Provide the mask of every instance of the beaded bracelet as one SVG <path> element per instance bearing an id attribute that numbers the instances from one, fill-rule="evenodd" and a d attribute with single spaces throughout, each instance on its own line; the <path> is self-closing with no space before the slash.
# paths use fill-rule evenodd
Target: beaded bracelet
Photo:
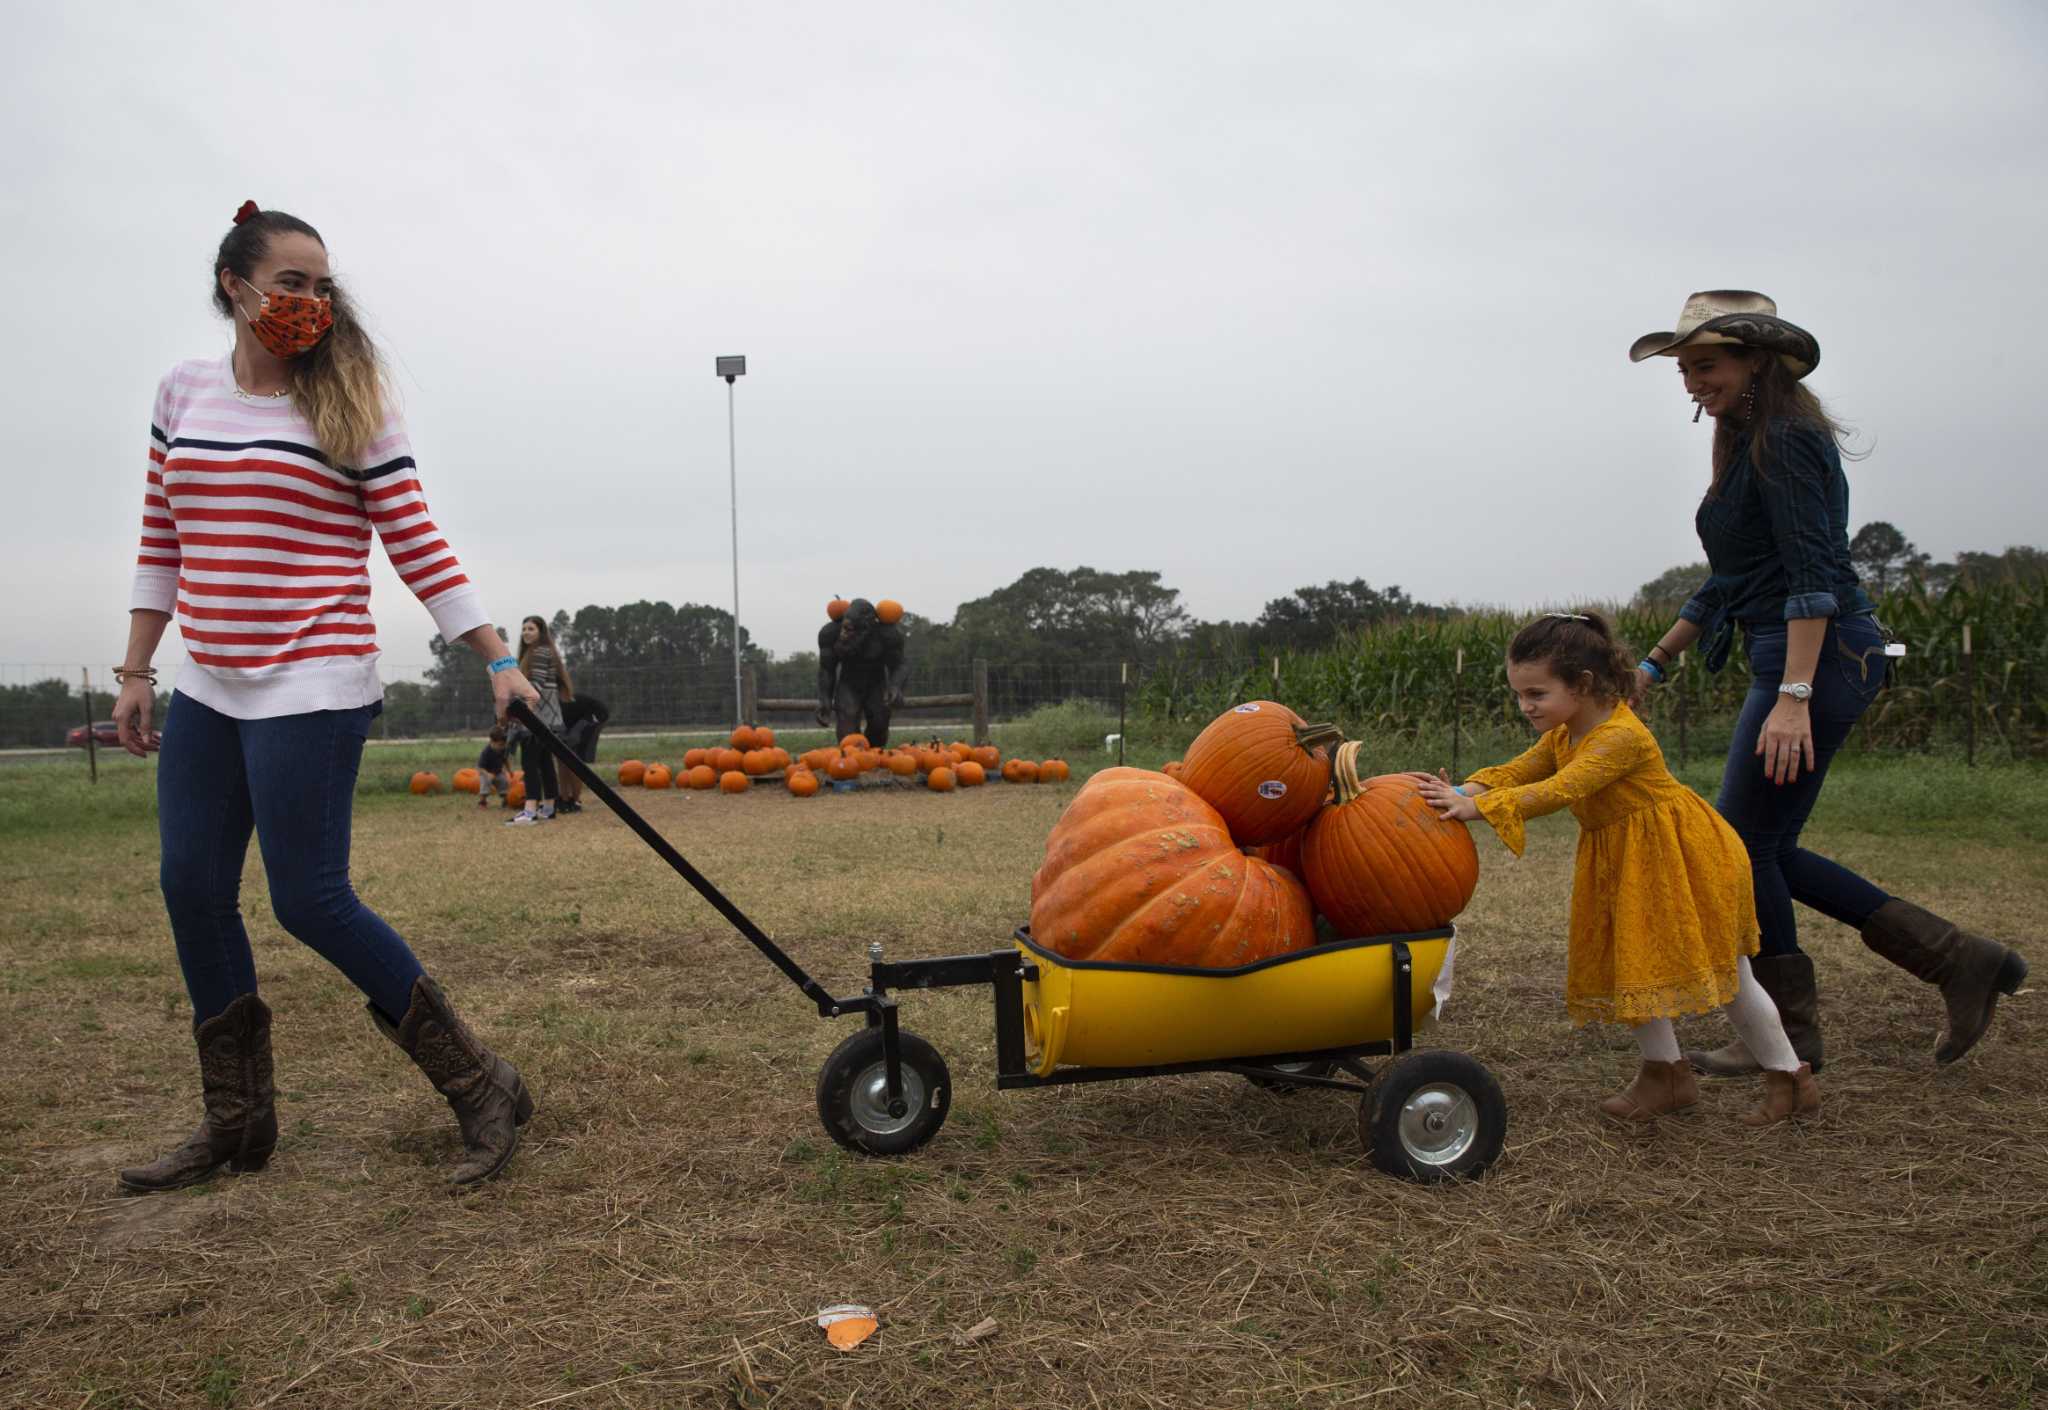
<path id="1" fill-rule="evenodd" d="M 130 678 L 143 679 L 153 686 L 158 683 L 157 671 L 152 665 L 139 668 L 116 666 L 111 669 L 111 674 L 116 681 L 124 684 Z"/>

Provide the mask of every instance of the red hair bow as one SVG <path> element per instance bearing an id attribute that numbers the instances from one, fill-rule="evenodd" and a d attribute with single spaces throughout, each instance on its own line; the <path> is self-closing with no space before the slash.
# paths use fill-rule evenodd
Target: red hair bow
<path id="1" fill-rule="evenodd" d="M 253 200 L 245 200 L 234 215 L 233 222 L 238 225 L 260 213 L 260 209 Z"/>

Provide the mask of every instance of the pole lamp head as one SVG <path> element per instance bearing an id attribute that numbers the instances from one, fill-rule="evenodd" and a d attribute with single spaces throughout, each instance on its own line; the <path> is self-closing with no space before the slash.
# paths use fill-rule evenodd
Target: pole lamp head
<path id="1" fill-rule="evenodd" d="M 716 375 L 731 384 L 739 377 L 746 374 L 746 358 L 742 356 L 720 356 L 715 359 Z"/>

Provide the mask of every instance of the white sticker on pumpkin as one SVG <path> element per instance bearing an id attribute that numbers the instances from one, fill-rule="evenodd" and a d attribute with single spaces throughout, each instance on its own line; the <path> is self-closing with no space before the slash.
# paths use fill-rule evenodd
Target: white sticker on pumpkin
<path id="1" fill-rule="evenodd" d="M 1259 785 L 1257 791 L 1261 797 L 1270 800 L 1276 800 L 1284 796 L 1288 790 L 1285 781 L 1275 780 L 1266 780 Z"/>
<path id="2" fill-rule="evenodd" d="M 1261 708 L 1259 703 L 1254 702 L 1238 705 L 1234 710 L 1235 713 L 1243 713 L 1247 714 L 1259 712 Z"/>

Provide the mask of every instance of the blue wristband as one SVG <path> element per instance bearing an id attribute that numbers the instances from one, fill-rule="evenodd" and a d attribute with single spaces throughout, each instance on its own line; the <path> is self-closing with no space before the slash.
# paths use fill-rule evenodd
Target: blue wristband
<path id="1" fill-rule="evenodd" d="M 509 655 L 495 659 L 488 664 L 488 671 L 494 675 L 503 671 L 517 668 L 517 659 Z"/>
<path id="2" fill-rule="evenodd" d="M 1660 684 L 1666 682 L 1666 675 L 1664 671 L 1655 661 L 1645 657 L 1639 664 L 1638 668 L 1648 673 L 1654 681 Z"/>
<path id="3" fill-rule="evenodd" d="M 1470 794 L 1465 786 L 1454 786 L 1453 791 L 1461 796 L 1468 797 L 1475 796 Z"/>

